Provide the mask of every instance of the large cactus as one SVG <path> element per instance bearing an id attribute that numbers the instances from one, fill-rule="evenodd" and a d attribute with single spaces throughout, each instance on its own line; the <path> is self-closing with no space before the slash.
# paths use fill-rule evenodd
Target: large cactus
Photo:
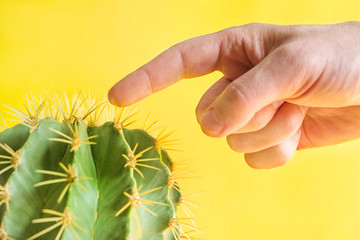
<path id="1" fill-rule="evenodd" d="M 178 185 L 172 173 L 172 162 L 164 147 L 166 134 L 162 131 L 156 138 L 141 129 L 130 130 L 125 128 L 132 116 L 131 112 L 125 112 L 123 108 L 111 108 L 107 103 L 102 104 L 76 93 L 72 100 L 65 95 L 48 97 L 46 101 L 26 97 L 27 103 L 25 112 L 9 106 L 12 115 L 22 119 L 16 126 L 5 129 L 0 133 L 0 236 L 1 240 L 12 239 L 21 240 L 44 239 L 85 240 L 89 239 L 109 240 L 114 239 L 157 240 L 191 239 L 184 229 L 177 215 L 177 208 L 184 202 Z M 187 224 L 191 233 L 195 228 Z M 152 123 L 144 129 L 153 128 Z"/>

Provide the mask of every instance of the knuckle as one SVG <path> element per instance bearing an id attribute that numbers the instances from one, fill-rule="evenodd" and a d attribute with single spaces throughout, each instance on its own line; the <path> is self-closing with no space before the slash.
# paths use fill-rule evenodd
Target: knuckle
<path id="1" fill-rule="evenodd" d="M 270 24 L 257 22 L 252 22 L 254 23 L 250 23 L 243 26 L 251 30 L 256 29 L 262 29 L 270 26 Z"/>
<path id="2" fill-rule="evenodd" d="M 270 24 L 254 22 L 255 23 L 250 23 L 239 26 L 237 26 L 226 28 L 217 32 L 216 34 L 222 39 L 231 42 L 238 42 L 240 38 L 241 39 L 247 37 L 247 38 L 251 38 L 255 36 L 263 33 L 267 31 L 267 29 L 271 27 L 272 25 Z"/>
<path id="3" fill-rule="evenodd" d="M 245 25 L 231 27 L 221 30 L 216 33 L 221 38 L 219 39 L 231 40 L 233 40 L 229 42 L 238 42 L 239 39 L 246 37 L 248 37 L 261 34 L 268 31 L 266 30 L 270 28 L 274 25 L 265 23 L 253 22 L 254 23 L 243 24 Z"/>
<path id="4" fill-rule="evenodd" d="M 297 41 L 293 41 L 295 42 L 288 43 L 276 49 L 274 53 L 276 62 L 282 67 L 290 68 L 294 71 L 298 72 L 302 70 L 306 67 L 307 69 L 311 69 L 315 67 L 315 66 L 319 66 L 321 55 L 313 53 L 317 50 L 310 50 L 308 46 L 303 42 Z"/>
<path id="5" fill-rule="evenodd" d="M 234 26 L 236 27 L 229 27 L 221 30 L 216 33 L 218 34 L 225 37 L 231 36 L 235 33 L 237 32 L 240 27 L 238 26 Z"/>
<path id="6" fill-rule="evenodd" d="M 272 25 L 270 24 L 258 22 L 251 22 L 253 23 L 249 23 L 241 26 L 240 27 L 247 29 L 249 29 L 251 31 L 263 29 L 268 27 Z"/>
<path id="7" fill-rule="evenodd" d="M 186 41 L 178 43 L 174 45 L 168 49 L 169 52 L 173 52 L 178 58 L 178 62 L 180 63 L 181 67 L 184 71 L 189 67 L 186 64 L 188 61 L 186 54 L 187 53 L 182 50 L 186 46 L 189 40 L 186 40 Z"/>
<path id="8" fill-rule="evenodd" d="M 152 94 L 154 91 L 152 84 L 151 77 L 151 76 L 148 70 L 144 67 L 143 69 L 142 67 L 142 72 L 144 76 L 146 87 L 148 94 Z"/>
<path id="9" fill-rule="evenodd" d="M 275 53 L 275 57 L 277 61 L 278 64 L 285 65 L 289 66 L 290 65 L 298 61 L 299 61 L 299 52 L 295 49 L 289 45 L 285 45 L 287 46 L 283 46 L 277 49 Z"/>

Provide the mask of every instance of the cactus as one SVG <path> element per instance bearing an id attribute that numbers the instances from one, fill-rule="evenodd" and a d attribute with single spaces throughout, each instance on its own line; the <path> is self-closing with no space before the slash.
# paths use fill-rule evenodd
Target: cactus
<path id="1" fill-rule="evenodd" d="M 135 129 L 131 130 L 126 128 L 131 122 L 134 111 L 127 111 L 123 108 L 113 108 L 107 103 L 100 103 L 83 94 L 76 94 L 71 99 L 65 94 L 59 96 L 55 95 L 44 100 L 26 96 L 27 106 L 24 112 L 10 106 L 5 106 L 12 111 L 8 112 L 21 120 L 13 127 L 4 129 L 0 134 L 0 240 L 12 239 L 21 240 L 46 239 L 83 240 L 92 239 L 163 240 L 192 239 L 183 227 L 189 227 L 189 232 L 197 231 L 194 224 L 185 224 L 177 214 L 177 209 L 184 201 L 181 191 L 172 172 L 174 165 L 166 150 L 171 141 L 163 129 L 155 138 L 148 133 L 156 123 L 145 124 L 144 129 Z M 189 217 L 193 216 L 187 207 L 183 206 Z"/>

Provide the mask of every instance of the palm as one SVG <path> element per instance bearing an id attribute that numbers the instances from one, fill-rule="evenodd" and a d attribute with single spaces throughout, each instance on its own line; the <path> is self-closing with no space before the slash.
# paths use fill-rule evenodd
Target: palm
<path id="1" fill-rule="evenodd" d="M 302 132 L 298 148 L 300 149 L 304 148 L 330 145 L 354 139 L 360 137 L 360 124 L 359 120 L 360 116 L 360 106 L 349 106 L 351 107 L 335 108 L 311 108 L 309 109 L 301 127 Z"/>

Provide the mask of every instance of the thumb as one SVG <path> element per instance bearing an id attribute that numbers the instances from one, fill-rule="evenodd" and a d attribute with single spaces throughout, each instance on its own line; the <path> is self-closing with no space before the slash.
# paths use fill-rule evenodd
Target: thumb
<path id="1" fill-rule="evenodd" d="M 231 134 L 241 128 L 252 119 L 255 113 L 271 103 L 284 99 L 291 98 L 298 90 L 303 88 L 305 79 L 303 72 L 295 54 L 288 54 L 291 52 L 285 48 L 279 48 L 270 54 L 257 65 L 247 72 L 229 84 L 221 94 L 215 99 L 206 112 L 200 119 L 200 124 L 204 132 L 208 135 L 214 137 L 222 137 Z"/>

